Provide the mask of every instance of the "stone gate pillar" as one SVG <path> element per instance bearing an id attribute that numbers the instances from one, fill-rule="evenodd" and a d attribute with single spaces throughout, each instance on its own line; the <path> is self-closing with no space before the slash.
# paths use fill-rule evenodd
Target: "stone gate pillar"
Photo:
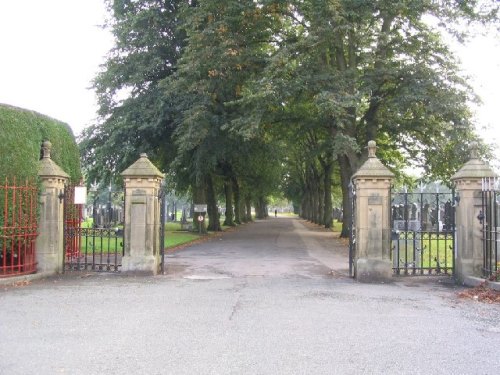
<path id="1" fill-rule="evenodd" d="M 356 246 L 356 252 L 354 256 L 354 277 L 361 282 L 387 282 L 392 280 L 392 265 L 390 257 L 391 226 L 390 219 L 390 191 L 394 174 L 385 167 L 375 155 L 376 149 L 376 141 L 368 141 L 368 159 L 352 177 L 355 186 L 356 202 L 355 214 Z"/>
<path id="2" fill-rule="evenodd" d="M 456 193 L 459 198 L 456 208 L 456 251 L 455 274 L 458 281 L 462 283 L 467 283 L 467 279 L 471 277 L 481 277 L 483 262 L 482 225 L 478 217 L 481 210 L 481 202 L 482 179 L 489 177 L 496 177 L 496 175 L 488 165 L 478 158 L 477 144 L 471 145 L 471 156 L 469 161 L 451 178 L 456 187 Z"/>
<path id="3" fill-rule="evenodd" d="M 159 234 L 160 226 L 159 191 L 164 175 L 151 163 L 146 154 L 142 153 L 140 158 L 122 173 L 125 185 L 124 255 L 122 262 L 122 272 L 126 273 L 157 274 L 159 266 Z"/>
<path id="4" fill-rule="evenodd" d="M 50 154 L 52 146 L 50 141 L 44 141 L 42 146 L 43 156 L 39 163 L 39 168 L 38 175 L 42 185 L 40 199 L 39 234 L 36 240 L 37 273 L 41 273 L 52 274 L 62 272 L 64 263 L 64 223 L 63 200 L 65 184 L 69 183 L 69 175 L 60 168 L 51 158 Z"/>

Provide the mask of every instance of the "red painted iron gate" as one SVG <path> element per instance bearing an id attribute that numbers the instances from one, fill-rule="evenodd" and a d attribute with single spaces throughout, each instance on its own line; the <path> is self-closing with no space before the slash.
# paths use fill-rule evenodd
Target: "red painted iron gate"
<path id="1" fill-rule="evenodd" d="M 36 272 L 36 258 L 35 245 L 37 234 L 37 216 L 38 190 L 36 184 L 27 182 L 24 184 L 17 185 L 14 178 L 11 183 L 6 177 L 4 184 L 0 184 L 0 278 L 28 274 Z"/>

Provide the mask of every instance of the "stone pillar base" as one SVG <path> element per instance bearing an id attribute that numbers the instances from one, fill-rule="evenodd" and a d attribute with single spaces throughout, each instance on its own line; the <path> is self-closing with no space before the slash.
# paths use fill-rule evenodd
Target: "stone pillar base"
<path id="1" fill-rule="evenodd" d="M 356 260 L 355 274 L 356 280 L 360 282 L 369 283 L 378 283 L 382 282 L 386 283 L 393 281 L 392 273 L 393 275 L 392 264 L 390 260 L 375 259 L 361 258 Z"/>
<path id="2" fill-rule="evenodd" d="M 38 264 L 37 268 L 37 272 L 46 273 L 56 274 L 62 272 L 62 261 L 58 254 L 39 253 L 38 251 L 37 256 L 37 262 Z"/>
<path id="3" fill-rule="evenodd" d="M 122 273 L 129 274 L 152 275 L 157 275 L 159 266 L 159 261 L 157 257 L 153 256 L 138 257 L 124 256 L 122 259 L 122 264 L 121 269 Z"/>
<path id="4" fill-rule="evenodd" d="M 483 268 L 482 260 L 468 259 L 459 259 L 455 265 L 456 269 L 455 272 L 457 281 L 463 284 L 468 277 L 482 277 L 482 266 Z"/>

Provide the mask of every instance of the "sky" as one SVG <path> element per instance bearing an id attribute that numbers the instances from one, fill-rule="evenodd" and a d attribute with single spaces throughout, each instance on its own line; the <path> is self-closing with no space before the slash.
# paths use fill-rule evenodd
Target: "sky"
<path id="1" fill-rule="evenodd" d="M 113 47 L 113 39 L 109 32 L 101 27 L 107 14 L 102 0 L 0 0 L 0 103 L 7 104 L 36 111 L 69 124 L 77 136 L 84 127 L 94 123 L 97 109 L 95 95 L 90 88 L 92 80 L 105 60 L 105 55 Z M 498 93 L 500 86 L 500 41 L 491 36 L 486 36 L 475 39 L 465 47 L 456 47 L 457 52 L 462 61 L 465 72 L 471 76 L 471 83 L 483 101 L 483 105 L 475 110 L 478 133 L 489 143 L 497 147 L 495 166 L 500 167 L 500 117 L 497 113 L 500 102 Z"/>
<path id="2" fill-rule="evenodd" d="M 102 0 L 0 0 L 0 103 L 12 105 L 36 111 L 67 123 L 71 126 L 75 134 L 79 134 L 84 127 L 90 125 L 96 117 L 96 102 L 94 93 L 89 88 L 107 53 L 113 46 L 113 40 L 111 34 L 100 27 L 104 22 L 106 11 Z"/>

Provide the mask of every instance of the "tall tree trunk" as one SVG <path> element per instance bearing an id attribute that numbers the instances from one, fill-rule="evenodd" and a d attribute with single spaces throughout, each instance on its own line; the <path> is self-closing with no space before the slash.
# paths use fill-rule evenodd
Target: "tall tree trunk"
<path id="1" fill-rule="evenodd" d="M 310 168 L 307 168 L 306 179 L 306 193 L 305 195 L 307 200 L 306 203 L 306 209 L 307 209 L 305 218 L 309 221 L 313 221 L 314 219 L 314 182 L 313 184 Z"/>
<path id="2" fill-rule="evenodd" d="M 225 198 L 226 204 L 226 208 L 224 224 L 226 226 L 235 226 L 233 212 L 233 195 L 232 182 L 228 177 L 224 183 Z"/>
<path id="3" fill-rule="evenodd" d="M 204 183 L 198 182 L 193 184 L 193 202 L 196 206 L 196 204 L 206 204 L 206 193 Z M 205 216 L 206 213 L 194 212 L 193 219 L 193 230 L 197 232 L 206 233 L 206 224 L 205 220 L 201 221 L 201 222 L 197 220 L 199 215 Z"/>
<path id="4" fill-rule="evenodd" d="M 242 220 L 241 217 L 241 213 L 240 209 L 241 207 L 240 190 L 238 182 L 236 178 L 232 176 L 232 187 L 234 199 L 234 209 L 235 215 L 234 222 L 237 224 L 241 224 Z"/>
<path id="5" fill-rule="evenodd" d="M 342 155 L 338 157 L 340 169 L 341 184 L 342 196 L 343 220 L 341 233 L 339 237 L 348 238 L 349 236 L 349 228 L 351 224 L 353 212 L 352 211 L 352 207 L 349 195 L 350 186 L 350 180 L 353 173 L 348 159 L 346 155 Z"/>
<path id="6" fill-rule="evenodd" d="M 303 191 L 302 196 L 300 203 L 299 217 L 304 219 L 305 217 L 306 206 L 305 191 L 304 193 Z"/>
<path id="7" fill-rule="evenodd" d="M 241 196 L 240 199 L 240 205 L 239 203 L 240 209 L 241 220 L 243 223 L 247 223 L 249 221 L 246 214 L 246 204 L 245 200 L 243 196 Z"/>
<path id="8" fill-rule="evenodd" d="M 208 175 L 206 179 L 207 199 L 207 208 L 209 220 L 208 231 L 221 231 L 218 208 L 217 206 L 217 202 L 214 190 L 213 183 L 212 175 Z"/>
<path id="9" fill-rule="evenodd" d="M 267 206 L 267 205 L 266 201 L 264 197 L 260 196 L 261 197 L 258 197 L 255 205 L 256 207 L 256 217 L 259 219 L 264 219 L 268 217 Z"/>
<path id="10" fill-rule="evenodd" d="M 317 186 L 318 192 L 318 211 L 317 224 L 322 225 L 324 225 L 324 208 L 325 210 L 324 201 L 324 187 L 323 180 L 319 175 L 318 177 L 318 182 Z"/>
<path id="11" fill-rule="evenodd" d="M 332 185 L 333 163 L 330 157 L 326 162 L 324 166 L 324 224 L 325 228 L 331 228 L 333 219 L 332 216 L 333 207 L 332 200 Z"/>
<path id="12" fill-rule="evenodd" d="M 307 186 L 305 192 L 304 190 L 303 207 L 303 213 L 302 218 L 306 220 L 310 220 L 310 203 L 311 201 L 309 191 Z"/>
<path id="13" fill-rule="evenodd" d="M 318 223 L 319 214 L 318 210 L 319 206 L 319 193 L 318 188 L 316 184 L 313 185 L 312 198 L 312 216 L 311 221 L 314 223 Z"/>
<path id="14" fill-rule="evenodd" d="M 251 203 L 251 195 L 249 194 L 248 193 L 245 197 L 246 217 L 247 222 L 253 221 L 252 220 Z"/>
<path id="15" fill-rule="evenodd" d="M 312 183 L 311 185 L 313 202 L 312 203 L 312 222 L 317 223 L 315 224 L 320 224 L 321 211 L 320 213 L 322 196 L 320 190 L 320 179 L 319 174 L 316 167 L 312 167 L 312 171 L 311 175 Z"/>

